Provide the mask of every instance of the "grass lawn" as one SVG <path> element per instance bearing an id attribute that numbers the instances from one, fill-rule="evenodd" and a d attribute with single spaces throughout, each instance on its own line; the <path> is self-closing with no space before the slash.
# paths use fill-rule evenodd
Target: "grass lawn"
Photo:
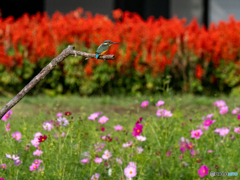
<path id="1" fill-rule="evenodd" d="M 11 179 L 90 179 L 95 173 L 99 173 L 99 179 L 126 179 L 129 174 L 138 173 L 132 179 L 200 179 L 198 171 L 219 172 L 237 172 L 240 167 L 238 146 L 240 145 L 240 135 L 234 132 L 234 128 L 239 126 L 240 122 L 237 117 L 240 112 L 235 115 L 231 113 L 233 109 L 240 106 L 240 98 L 226 97 L 209 97 L 186 95 L 181 96 L 163 97 L 157 96 L 125 97 L 112 97 L 108 96 L 96 97 L 62 96 L 57 97 L 37 96 L 32 97 L 26 96 L 12 109 L 13 113 L 6 122 L 1 121 L 0 132 L 0 164 L 7 164 L 7 169 L 0 169 L 0 178 Z M 203 122 L 202 117 L 213 113 L 212 119 L 217 120 L 206 130 L 202 129 L 202 134 L 199 139 L 191 138 L 191 130 L 197 130 Z M 47 140 L 38 145 L 43 153 L 39 156 L 33 154 L 37 148 L 31 142 L 38 131 L 47 136 Z M 132 135 L 134 125 L 139 118 L 143 116 L 143 127 L 141 135 L 147 138 L 142 142 Z M 70 123 L 65 126 L 58 125 L 56 115 L 59 111 L 63 113 L 68 111 L 72 112 L 70 116 L 63 115 Z M 216 100 L 224 100 L 229 108 L 227 114 L 219 114 L 219 108 L 212 106 Z M 171 111 L 173 117 L 159 117 L 155 114 L 161 108 Z M 22 163 L 18 166 L 10 159 L 6 159 L 6 153 L 12 155 L 17 153 Z M 43 128 L 43 122 L 54 120 L 54 128 L 48 131 Z M 223 126 L 231 130 L 223 136 L 218 133 L 214 132 L 215 128 L 223 128 Z M 44 161 L 37 165 L 35 170 L 30 171 L 30 167 L 36 158 Z M 21 132 L 21 143 L 12 138 L 12 132 Z M 89 116 L 96 112 L 103 112 L 95 121 L 88 120 Z M 0 109 L 12 98 L 0 97 Z M 98 121 L 101 116 L 106 116 L 109 120 L 101 125 Z M 150 101 L 146 108 L 141 108 L 141 103 L 146 100 Z M 113 127 L 119 124 L 124 128 L 120 131 L 115 131 Z M 166 103 L 159 107 L 154 106 L 160 99 Z M 97 143 L 104 143 L 104 148 L 97 148 Z M 111 156 L 108 160 L 103 158 L 109 151 Z M 9 122 L 11 130 L 6 132 L 5 127 Z M 102 158 L 101 164 L 95 162 L 96 157 Z M 179 143 L 181 137 L 190 140 Z M 115 158 L 121 158 L 122 164 L 118 163 Z M 108 139 L 101 138 L 111 133 Z M 210 175 L 205 174 L 205 178 L 211 179 Z M 187 148 L 191 142 L 194 148 Z M 130 147 L 122 147 L 127 143 Z M 84 158 L 88 163 L 81 162 Z M 130 162 L 137 163 L 134 167 Z M 213 153 L 208 153 L 208 150 L 213 150 Z M 64 136 L 57 135 L 65 132 Z M 25 150 L 28 143 L 30 147 Z M 139 152 L 142 147 L 143 151 Z"/>

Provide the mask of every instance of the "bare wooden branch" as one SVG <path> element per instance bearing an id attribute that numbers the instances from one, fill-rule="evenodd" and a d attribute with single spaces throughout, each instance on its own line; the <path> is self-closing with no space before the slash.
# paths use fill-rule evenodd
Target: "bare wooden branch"
<path id="1" fill-rule="evenodd" d="M 67 57 L 70 55 L 87 57 L 85 58 L 87 59 L 94 58 L 97 56 L 94 54 L 92 54 L 80 51 L 76 51 L 74 46 L 70 45 L 65 49 L 63 50 L 61 54 L 56 57 L 45 67 L 41 70 L 39 74 L 34 77 L 16 96 L 3 107 L 0 111 L 0 119 L 14 106 L 33 88 L 40 80 L 44 79 L 47 74 L 52 70 L 61 62 Z M 101 55 L 100 54 L 99 59 L 107 60 L 111 60 L 115 58 L 115 56 L 113 55 Z"/>

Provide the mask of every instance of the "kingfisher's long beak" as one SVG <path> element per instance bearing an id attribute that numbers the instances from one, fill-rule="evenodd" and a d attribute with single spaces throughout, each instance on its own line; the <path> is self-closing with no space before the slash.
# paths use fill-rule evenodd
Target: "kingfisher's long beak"
<path id="1" fill-rule="evenodd" d="M 113 42 L 111 43 L 114 44 L 119 44 L 121 43 Z"/>

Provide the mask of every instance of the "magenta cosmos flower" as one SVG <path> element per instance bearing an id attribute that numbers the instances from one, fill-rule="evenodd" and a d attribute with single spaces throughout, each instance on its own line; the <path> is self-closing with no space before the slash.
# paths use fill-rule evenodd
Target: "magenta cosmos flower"
<path id="1" fill-rule="evenodd" d="M 199 168 L 198 173 L 201 178 L 207 175 L 208 175 L 209 171 L 209 169 L 206 165 L 202 165 L 200 169 Z"/>
<path id="2" fill-rule="evenodd" d="M 104 116 L 103 116 L 99 118 L 98 122 L 102 124 L 106 123 L 109 119 L 108 117 Z"/>
<path id="3" fill-rule="evenodd" d="M 30 171 L 33 171 L 38 169 L 39 165 L 34 163 L 31 163 L 33 164 L 29 167 Z"/>
<path id="4" fill-rule="evenodd" d="M 192 130 L 191 133 L 191 138 L 194 138 L 199 139 L 200 137 L 203 133 L 201 129 L 197 129 L 199 130 Z"/>
<path id="5" fill-rule="evenodd" d="M 100 176 L 100 174 L 98 173 L 94 173 L 96 174 L 92 175 L 91 180 L 98 180 Z"/>
<path id="6" fill-rule="evenodd" d="M 143 125 L 141 124 L 135 124 L 135 127 L 133 127 L 133 131 L 132 134 L 134 137 L 138 136 L 142 133 Z"/>
<path id="7" fill-rule="evenodd" d="M 239 121 L 240 119 L 240 113 L 237 118 Z"/>
<path id="8" fill-rule="evenodd" d="M 161 106 L 165 104 L 165 102 L 160 100 L 160 102 L 159 100 L 156 104 L 157 107 Z"/>
<path id="9" fill-rule="evenodd" d="M 90 120 L 96 120 L 99 116 L 100 114 L 101 116 L 102 112 L 97 112 L 92 114 L 87 118 Z"/>
<path id="10" fill-rule="evenodd" d="M 167 157 L 168 157 L 172 154 L 171 153 L 169 150 L 167 153 Z"/>
<path id="11" fill-rule="evenodd" d="M 206 119 L 203 124 L 205 126 L 209 126 L 215 122 L 217 120 Z"/>
<path id="12" fill-rule="evenodd" d="M 228 106 L 223 106 L 225 107 L 221 107 L 219 113 L 222 114 L 226 114 L 228 111 Z"/>
<path id="13" fill-rule="evenodd" d="M 8 123 L 6 127 L 6 131 L 10 131 L 10 123 Z"/>
<path id="14" fill-rule="evenodd" d="M 120 125 L 116 125 L 118 126 L 114 126 L 115 131 L 122 131 L 123 127 Z"/>
<path id="15" fill-rule="evenodd" d="M 207 152 L 209 153 L 213 153 L 213 150 L 208 150 Z"/>
<path id="16" fill-rule="evenodd" d="M 12 110 L 9 110 L 2 118 L 2 120 L 6 122 L 8 118 L 10 118 L 11 113 L 12 115 Z"/>
<path id="17" fill-rule="evenodd" d="M 21 133 L 17 131 L 17 132 L 12 133 L 12 137 L 17 140 L 17 141 L 21 139 Z"/>
<path id="18" fill-rule="evenodd" d="M 149 105 L 149 101 L 144 101 L 141 103 L 141 107 L 143 107 L 143 108 L 148 106 Z"/>
<path id="19" fill-rule="evenodd" d="M 4 169 L 8 168 L 7 167 L 7 165 L 5 164 L 1 164 L 1 168 Z"/>

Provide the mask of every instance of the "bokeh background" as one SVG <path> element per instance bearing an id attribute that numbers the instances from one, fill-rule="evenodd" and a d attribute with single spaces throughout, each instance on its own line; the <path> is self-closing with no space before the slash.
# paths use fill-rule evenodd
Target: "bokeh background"
<path id="1" fill-rule="evenodd" d="M 240 96 L 240 66 L 239 61 L 240 39 L 240 1 L 236 0 L 227 1 L 221 0 L 187 0 L 183 1 L 173 0 L 103 0 L 99 1 L 91 0 L 86 1 L 80 0 L 59 1 L 49 0 L 23 1 L 9 0 L 0 2 L 0 95 L 10 96 L 18 92 L 44 67 L 65 48 L 70 44 L 75 46 L 77 50 L 94 53 L 99 45 L 105 40 L 110 40 L 121 43 L 110 48 L 109 54 L 115 54 L 116 60 L 106 61 L 92 59 L 85 61 L 83 57 L 68 57 L 34 88 L 28 93 L 33 95 L 42 94 L 53 96 L 60 94 L 78 94 L 87 96 L 105 94 L 112 95 L 127 94 L 136 95 L 160 93 L 187 93 L 209 95 L 227 94 L 234 96 Z"/>

